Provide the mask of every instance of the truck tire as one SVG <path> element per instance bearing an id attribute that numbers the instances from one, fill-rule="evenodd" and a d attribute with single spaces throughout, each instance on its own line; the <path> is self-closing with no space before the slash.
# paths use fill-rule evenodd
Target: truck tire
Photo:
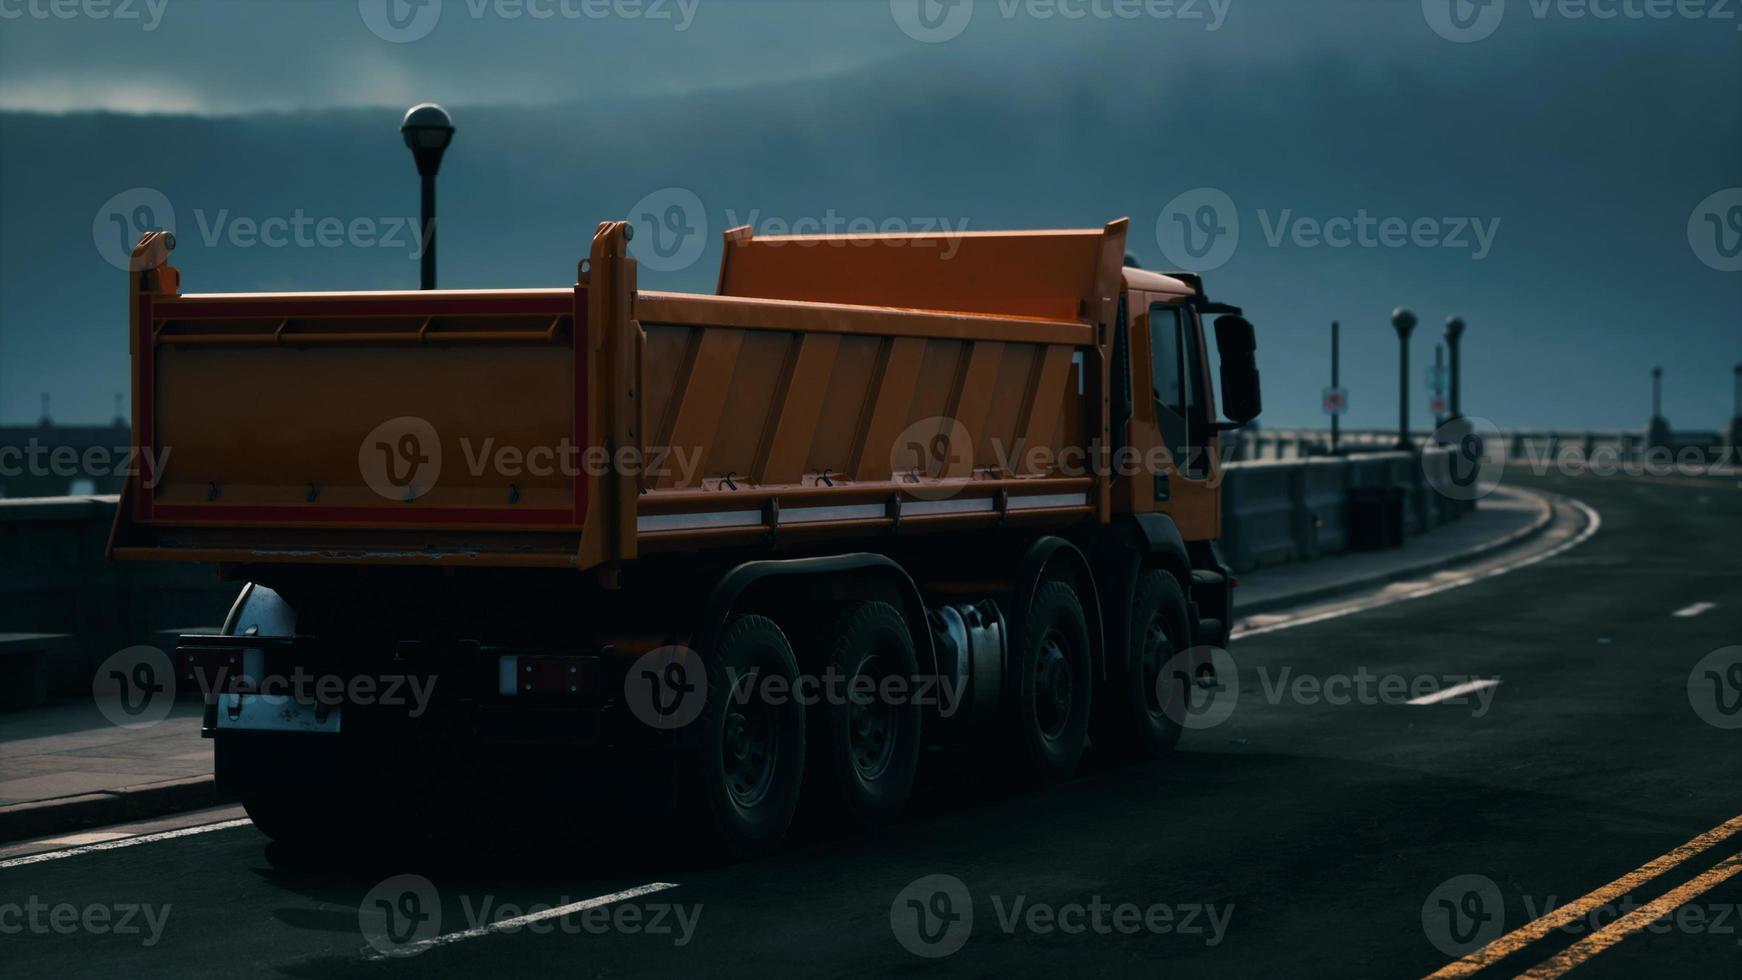
<path id="1" fill-rule="evenodd" d="M 1109 673 L 1098 698 L 1092 736 L 1097 749 L 1123 759 L 1155 759 L 1171 751 L 1181 737 L 1183 709 L 1191 678 L 1183 673 L 1164 680 L 1161 674 L 1175 655 L 1191 646 L 1186 599 L 1176 579 L 1162 570 L 1140 571 L 1125 629 L 1126 647 L 1121 658 L 1111 664 Z"/>
<path id="2" fill-rule="evenodd" d="M 404 801 L 388 782 L 367 779 L 354 758 L 335 741 L 312 746 L 306 737 L 253 733 L 219 734 L 214 743 L 214 761 L 223 783 L 236 795 L 258 830 L 282 846 L 309 852 L 343 851 L 371 846 L 373 831 L 401 825 L 395 818 Z"/>
<path id="3" fill-rule="evenodd" d="M 837 816 L 862 828 L 880 825 L 895 819 L 904 807 L 916 777 L 921 744 L 922 706 L 913 698 L 919 661 L 905 617 L 893 606 L 883 601 L 865 601 L 850 606 L 826 635 L 828 655 L 819 666 L 824 672 L 820 696 L 810 708 L 809 771 L 806 786 L 806 807 L 826 816 Z M 900 677 L 906 695 L 893 704 L 876 695 L 887 678 Z M 854 682 L 867 677 L 874 689 L 871 698 L 856 696 Z"/>
<path id="4" fill-rule="evenodd" d="M 794 654 L 784 633 L 771 619 L 758 615 L 740 615 L 727 625 L 714 649 L 702 657 L 708 674 L 703 709 L 698 717 L 679 731 L 677 761 L 679 807 L 674 818 L 684 822 L 699 814 L 708 850 L 698 856 L 732 858 L 769 852 L 779 847 L 793 819 L 804 776 L 806 739 L 804 706 L 794 694 L 799 674 Z"/>
<path id="5" fill-rule="evenodd" d="M 1041 583 L 1020 621 L 1006 682 L 1010 712 L 1006 740 L 1018 780 L 1044 784 L 1062 781 L 1075 773 L 1086 743 L 1091 705 L 1091 648 L 1086 616 L 1075 590 L 1065 582 L 1054 580 Z"/>

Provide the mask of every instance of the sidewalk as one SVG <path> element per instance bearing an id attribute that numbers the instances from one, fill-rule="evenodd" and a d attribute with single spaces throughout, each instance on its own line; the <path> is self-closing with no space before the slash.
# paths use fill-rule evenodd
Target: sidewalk
<path id="1" fill-rule="evenodd" d="M 212 742 L 199 737 L 201 705 L 179 702 L 166 720 L 146 728 L 129 730 L 112 725 L 90 701 L 69 701 L 31 709 L 0 712 L 0 842 L 212 806 L 217 803 L 212 782 Z M 1545 528 L 1552 512 L 1543 497 L 1507 489 L 1485 498 L 1476 512 L 1459 521 L 1411 539 L 1401 549 L 1346 555 L 1241 574 L 1235 597 L 1237 618 L 1368 588 L 1473 559 L 1518 542 Z"/>
<path id="2" fill-rule="evenodd" d="M 1324 599 L 1428 573 L 1474 559 L 1525 540 L 1547 527 L 1553 510 L 1544 496 L 1503 487 L 1480 501 L 1477 509 L 1460 520 L 1408 539 L 1402 548 L 1346 554 L 1307 562 L 1281 565 L 1239 574 L 1234 597 L 1236 622 L 1245 617 Z"/>
<path id="3" fill-rule="evenodd" d="M 0 840 L 9 840 L 213 805 L 216 800 L 212 782 L 212 743 L 199 736 L 201 704 L 177 703 L 168 719 L 144 729 L 123 729 L 109 722 L 91 701 L 63 701 L 40 707 L 0 712 Z"/>

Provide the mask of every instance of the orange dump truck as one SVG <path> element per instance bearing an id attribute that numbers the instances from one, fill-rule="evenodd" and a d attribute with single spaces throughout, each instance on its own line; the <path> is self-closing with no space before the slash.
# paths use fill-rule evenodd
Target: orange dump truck
<path id="1" fill-rule="evenodd" d="M 1138 757 L 1166 752 L 1179 737 L 1192 686 L 1213 671 L 1206 650 L 1228 642 L 1231 578 L 1219 558 L 1218 434 L 1259 414 L 1253 331 L 1236 309 L 1209 302 L 1198 279 L 1128 267 L 1123 219 L 1101 229 L 902 236 L 763 237 L 728 231 L 716 295 L 639 290 L 627 223 L 601 224 L 572 287 L 526 290 L 264 294 L 183 294 L 167 233 L 142 237 L 129 278 L 134 438 L 148 467 L 125 490 L 110 544 L 113 559 L 212 561 L 244 586 L 221 637 L 184 637 L 176 653 L 179 680 L 204 688 L 219 781 L 272 837 L 310 842 L 356 831 L 357 815 L 423 798 L 452 773 L 581 773 L 587 760 L 651 759 L 674 796 L 668 809 L 716 845 L 742 853 L 776 845 L 800 806 L 863 824 L 889 820 L 903 807 L 925 745 L 967 744 L 1018 777 L 1041 782 L 1069 775 L 1086 745 Z M 1214 316 L 1223 410 L 1217 413 L 1203 323 Z"/>

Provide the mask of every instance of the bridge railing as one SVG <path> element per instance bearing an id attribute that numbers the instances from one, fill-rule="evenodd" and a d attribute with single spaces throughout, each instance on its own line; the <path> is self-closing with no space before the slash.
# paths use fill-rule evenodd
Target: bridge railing
<path id="1" fill-rule="evenodd" d="M 1589 460 L 1605 453 L 1622 462 L 1643 462 L 1654 450 L 1673 459 L 1694 460 L 1710 465 L 1736 460 L 1723 435 L 1715 431 L 1677 431 L 1664 443 L 1653 447 L 1646 430 L 1531 430 L 1499 431 L 1509 460 L 1546 460 L 1571 452 Z M 1228 457 L 1233 460 L 1268 460 L 1303 459 L 1332 455 L 1329 429 L 1278 429 L 1236 432 L 1229 437 Z M 1398 441 L 1397 430 L 1343 430 L 1336 441 L 1340 453 L 1394 449 Z M 1433 431 L 1414 431 L 1410 441 L 1418 449 L 1435 445 Z"/>

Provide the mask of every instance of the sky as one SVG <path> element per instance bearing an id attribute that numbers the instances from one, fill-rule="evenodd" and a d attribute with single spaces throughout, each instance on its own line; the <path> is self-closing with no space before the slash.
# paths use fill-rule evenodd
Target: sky
<path id="1" fill-rule="evenodd" d="M 1737 3 L 1658 8 L 1641 0 L 1493 0 L 954 0 L 0 0 L 0 424 L 34 421 L 46 392 L 57 422 L 104 422 L 128 380 L 122 274 L 111 264 L 142 223 L 173 226 L 188 291 L 409 288 L 416 284 L 416 173 L 395 129 L 407 105 L 433 99 L 452 110 L 459 132 L 441 173 L 443 286 L 565 286 L 598 221 L 625 216 L 644 224 L 636 245 L 646 288 L 711 290 L 725 227 L 1086 228 L 1129 215 L 1132 253 L 1148 268 L 1201 268 L 1214 297 L 1243 305 L 1259 329 L 1269 427 L 1321 426 L 1330 321 L 1341 321 L 1350 428 L 1396 424 L 1397 344 L 1388 316 L 1405 304 L 1423 320 L 1411 343 L 1412 415 L 1427 418 L 1426 370 L 1447 315 L 1466 319 L 1464 409 L 1505 427 L 1622 428 L 1644 425 L 1652 365 L 1666 368 L 1665 413 L 1678 428 L 1715 429 L 1727 422 L 1742 332 L 1742 19 Z"/>

